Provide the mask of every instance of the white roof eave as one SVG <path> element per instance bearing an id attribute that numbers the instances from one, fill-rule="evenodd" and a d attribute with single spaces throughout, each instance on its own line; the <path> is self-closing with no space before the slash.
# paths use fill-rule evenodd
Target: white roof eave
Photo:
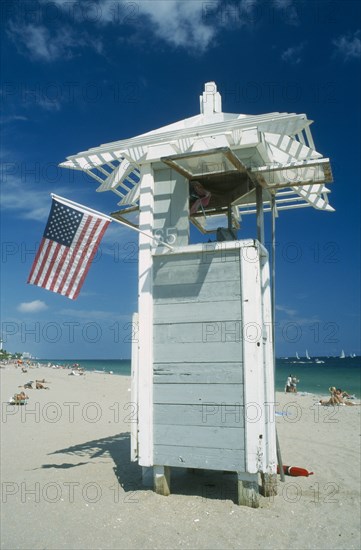
<path id="1" fill-rule="evenodd" d="M 249 168 L 250 178 L 258 180 L 261 185 L 275 195 L 278 209 L 298 208 L 308 206 L 323 210 L 333 210 L 329 204 L 327 195 L 330 191 L 322 185 L 333 180 L 329 161 L 316 151 L 309 126 L 313 123 L 305 114 L 275 112 L 257 115 L 223 113 L 221 97 L 214 82 L 205 83 L 205 89 L 200 99 L 201 113 L 196 115 L 127 139 L 110 142 L 70 156 L 60 166 L 83 171 L 101 184 L 96 191 L 112 191 L 121 199 L 118 204 L 123 206 L 138 203 L 140 183 L 139 174 L 140 165 L 144 163 L 157 163 L 162 159 L 191 154 L 198 152 L 203 154 L 213 150 L 227 149 Z M 238 206 L 240 214 L 253 212 L 251 203 L 247 205 L 241 201 Z"/>
<path id="2" fill-rule="evenodd" d="M 281 132 L 290 135 L 296 134 L 311 124 L 305 114 L 283 113 L 276 112 L 263 115 L 234 115 L 226 113 L 217 113 L 211 117 L 203 115 L 198 115 L 129 139 L 107 143 L 76 154 L 68 157 L 60 166 L 69 168 L 82 169 L 79 164 L 79 159 L 93 155 L 100 155 L 111 152 L 128 153 L 135 163 L 141 158 L 145 157 L 148 147 L 178 140 L 192 141 L 200 136 L 224 134 L 238 129 L 242 130 L 256 126 L 262 131 Z M 215 121 L 220 115 L 224 115 L 227 120 Z"/>

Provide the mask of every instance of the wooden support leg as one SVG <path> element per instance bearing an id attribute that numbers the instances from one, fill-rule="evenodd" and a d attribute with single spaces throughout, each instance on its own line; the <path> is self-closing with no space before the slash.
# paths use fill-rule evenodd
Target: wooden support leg
<path id="1" fill-rule="evenodd" d="M 238 504 L 243 505 L 254 508 L 259 508 L 259 495 L 258 478 L 258 474 L 251 474 L 243 472 L 237 472 L 238 484 Z"/>
<path id="2" fill-rule="evenodd" d="M 167 497 L 170 493 L 170 467 L 166 466 L 153 466 L 154 476 L 154 491 L 158 494 L 160 494 Z"/>
<path id="3" fill-rule="evenodd" d="M 268 497 L 272 497 L 277 495 L 277 475 L 275 474 L 267 474 L 263 473 L 261 474 L 262 486 L 262 492 L 263 496 Z"/>

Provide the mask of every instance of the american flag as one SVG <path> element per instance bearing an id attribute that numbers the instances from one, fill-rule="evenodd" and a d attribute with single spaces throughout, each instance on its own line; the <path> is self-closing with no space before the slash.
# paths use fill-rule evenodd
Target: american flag
<path id="1" fill-rule="evenodd" d="M 53 199 L 49 218 L 27 282 L 73 299 L 77 298 L 100 242 L 111 219 L 86 208 L 61 198 Z"/>

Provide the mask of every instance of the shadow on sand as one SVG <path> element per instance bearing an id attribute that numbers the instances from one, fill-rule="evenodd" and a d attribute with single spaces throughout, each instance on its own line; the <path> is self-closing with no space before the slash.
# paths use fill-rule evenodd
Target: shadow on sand
<path id="1" fill-rule="evenodd" d="M 81 457 L 82 461 L 74 464 L 67 462 L 60 464 L 43 464 L 41 468 L 48 468 L 67 469 L 92 463 L 95 458 L 98 463 L 100 458 L 111 457 L 114 463 L 114 473 L 120 485 L 125 492 L 131 491 L 151 489 L 150 485 L 144 486 L 142 479 L 142 469 L 138 464 L 130 461 L 130 433 L 121 433 L 110 437 L 90 441 L 54 451 L 51 455 L 64 454 Z M 236 502 L 237 496 L 237 479 L 234 473 L 218 471 L 180 468 L 171 467 L 171 493 L 186 496 L 197 496 L 206 499 L 229 500 Z"/>
<path id="2" fill-rule="evenodd" d="M 114 463 L 114 473 L 119 483 L 125 491 L 132 491 L 143 488 L 141 468 L 137 464 L 130 461 L 130 437 L 129 433 L 121 433 L 109 437 L 93 440 L 87 442 L 56 450 L 49 455 L 66 455 L 77 456 L 83 460 L 77 463 L 64 462 L 61 464 L 43 464 L 41 468 L 50 468 L 65 469 L 74 468 L 94 462 L 98 463 L 100 458 L 111 458 Z"/>

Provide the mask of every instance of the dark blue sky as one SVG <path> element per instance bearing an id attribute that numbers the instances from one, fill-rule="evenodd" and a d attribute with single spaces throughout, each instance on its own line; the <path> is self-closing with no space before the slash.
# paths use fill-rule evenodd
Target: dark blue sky
<path id="1" fill-rule="evenodd" d="M 25 283 L 50 207 L 51 191 L 107 213 L 117 209 L 115 194 L 95 192 L 96 183 L 82 174 L 57 168 L 67 156 L 110 141 L 130 137 L 199 113 L 199 97 L 206 82 L 214 79 L 222 96 L 224 112 L 259 114 L 273 111 L 303 113 L 315 121 L 311 129 L 317 150 L 331 159 L 334 177 L 329 201 L 336 210 L 333 214 L 310 209 L 282 212 L 277 221 L 277 355 L 293 355 L 307 350 L 314 355 L 360 352 L 360 26 L 360 3 L 356 1 L 334 1 L 246 0 L 242 2 L 151 0 L 142 2 L 92 1 L 24 1 L 2 3 L 2 187 L 2 333 L 6 349 L 28 351 L 39 357 L 78 358 L 129 357 L 131 336 L 131 313 L 137 309 L 137 234 L 111 225 L 76 303 Z M 247 220 L 239 238 L 255 236 L 255 220 Z"/>

